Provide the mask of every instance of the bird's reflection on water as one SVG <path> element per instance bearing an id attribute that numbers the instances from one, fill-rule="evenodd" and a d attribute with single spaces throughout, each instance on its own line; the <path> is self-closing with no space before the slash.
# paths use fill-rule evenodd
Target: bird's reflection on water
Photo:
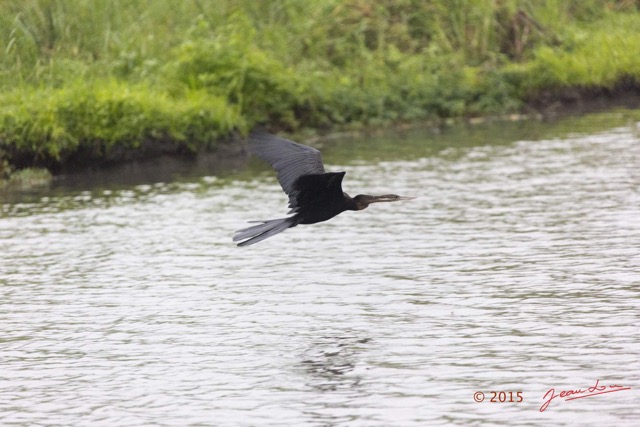
<path id="1" fill-rule="evenodd" d="M 361 380 L 361 376 L 352 374 L 359 362 L 359 355 L 367 350 L 371 340 L 367 338 L 347 335 L 348 336 L 321 336 L 303 353 L 301 364 L 309 379 L 307 384 L 315 390 L 322 391 L 353 390 L 359 387 Z"/>

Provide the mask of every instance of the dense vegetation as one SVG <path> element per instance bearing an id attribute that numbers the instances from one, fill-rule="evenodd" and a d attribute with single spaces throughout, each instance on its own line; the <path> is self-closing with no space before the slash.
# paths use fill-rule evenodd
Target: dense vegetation
<path id="1" fill-rule="evenodd" d="M 640 88 L 640 6 L 636 0 L 325 0 L 276 0 L 267 2 L 244 0 L 125 1 L 113 0 L 4 0 L 0 5 L 0 172 L 37 165 L 51 168 L 152 155 L 162 152 L 194 152 L 215 147 L 216 142 L 236 131 L 244 132 L 259 123 L 286 130 L 350 127 L 437 118 L 507 113 L 519 110 L 529 100 L 565 89 L 611 90 L 619 86 Z"/>

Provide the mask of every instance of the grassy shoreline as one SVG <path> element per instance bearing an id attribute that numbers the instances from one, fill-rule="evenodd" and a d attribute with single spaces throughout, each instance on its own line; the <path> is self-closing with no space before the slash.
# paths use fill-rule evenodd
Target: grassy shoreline
<path id="1" fill-rule="evenodd" d="M 0 62 L 0 178 L 29 167 L 43 167 L 55 173 L 73 167 L 151 157 L 161 154 L 192 154 L 215 149 L 218 142 L 262 123 L 274 130 L 323 132 L 382 126 L 391 123 L 476 117 L 526 112 L 561 101 L 640 90 L 640 19 L 637 2 L 593 0 L 493 1 L 488 0 L 369 2 L 354 0 L 333 0 L 320 4 L 307 0 L 256 2 L 242 0 L 177 2 L 173 11 L 162 2 L 128 2 L 76 0 L 10 0 L 0 5 L 0 41 L 5 53 Z"/>

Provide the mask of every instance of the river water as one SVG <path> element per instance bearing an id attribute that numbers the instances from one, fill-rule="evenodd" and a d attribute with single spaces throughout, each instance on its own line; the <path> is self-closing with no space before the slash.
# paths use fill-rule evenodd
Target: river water
<path id="1" fill-rule="evenodd" d="M 328 170 L 348 170 L 343 186 L 348 193 L 394 193 L 419 197 L 412 201 L 375 205 L 362 212 L 347 212 L 325 223 L 298 227 L 253 246 L 238 249 L 230 240 L 234 230 L 245 227 L 246 221 L 281 217 L 286 211 L 286 199 L 269 168 L 254 159 L 245 167 L 204 176 L 175 176 L 162 182 L 85 184 L 64 180 L 52 189 L 4 196 L 0 216 L 0 426 L 402 426 L 463 425 L 638 425 L 640 408 L 640 113 L 621 110 L 547 123 L 525 122 L 448 128 L 439 133 L 420 130 L 353 141 L 338 139 L 321 144 Z M 539 411 L 552 389 L 584 391 L 553 399 L 544 412 Z"/>

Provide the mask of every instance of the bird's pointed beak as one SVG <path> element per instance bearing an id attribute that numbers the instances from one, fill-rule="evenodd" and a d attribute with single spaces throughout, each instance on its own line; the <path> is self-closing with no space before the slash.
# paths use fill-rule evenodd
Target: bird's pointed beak
<path id="1" fill-rule="evenodd" d="M 411 200 L 416 198 L 417 197 L 406 196 L 402 196 L 391 194 L 387 194 L 389 195 L 371 196 L 371 197 L 370 201 L 369 199 L 369 203 L 384 202 L 392 202 L 404 200 Z"/>

